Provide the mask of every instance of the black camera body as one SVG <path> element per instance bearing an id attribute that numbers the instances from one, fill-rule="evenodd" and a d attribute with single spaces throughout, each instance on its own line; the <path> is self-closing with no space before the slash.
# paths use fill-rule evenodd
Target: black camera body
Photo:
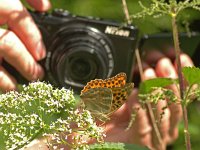
<path id="1" fill-rule="evenodd" d="M 103 20 L 99 18 L 77 16 L 72 14 L 65 10 L 60 9 L 56 9 L 51 13 L 30 12 L 42 34 L 47 51 L 47 56 L 41 63 L 46 73 L 45 80 L 57 86 L 71 88 L 76 92 L 79 92 L 86 84 L 89 81 L 96 78 L 103 79 L 113 76 L 120 72 L 125 72 L 129 81 L 131 81 L 134 53 L 138 36 L 138 30 L 133 26 L 124 26 L 123 24 L 108 20 Z"/>

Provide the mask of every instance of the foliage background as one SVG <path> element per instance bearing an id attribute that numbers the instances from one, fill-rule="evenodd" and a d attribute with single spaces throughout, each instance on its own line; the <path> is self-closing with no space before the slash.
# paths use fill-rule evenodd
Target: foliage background
<path id="1" fill-rule="evenodd" d="M 112 19 L 120 21 L 124 21 L 124 16 L 121 3 L 121 0 L 55 0 L 51 0 L 52 4 L 54 8 L 61 8 L 66 9 L 73 13 L 80 15 L 89 16 L 93 16 Z M 133 22 L 140 30 L 141 31 L 145 33 L 152 33 L 159 32 L 163 30 L 167 31 L 171 29 L 171 25 L 169 19 L 169 17 L 165 16 L 156 19 L 152 19 L 152 17 L 147 17 L 144 19 L 135 19 Z M 187 10 L 182 13 L 182 15 L 177 19 L 179 19 L 180 27 L 183 26 L 186 21 L 188 22 L 192 22 L 192 20 L 197 19 L 199 18 L 200 14 L 199 12 L 191 10 Z M 138 0 L 127 0 L 130 15 L 140 11 L 142 9 L 141 8 L 138 3 Z M 140 0 L 142 3 L 146 5 L 150 4 L 150 0 Z M 181 28 L 182 31 L 185 28 Z"/>
<path id="2" fill-rule="evenodd" d="M 99 17 L 103 18 L 116 20 L 124 23 L 124 16 L 121 3 L 121 0 L 50 0 L 52 4 L 53 8 L 62 8 L 67 10 L 74 14 L 85 16 L 90 16 Z M 171 31 L 170 17 L 164 16 L 160 18 L 145 17 L 147 18 L 133 20 L 133 24 L 138 27 L 141 33 L 146 33 L 150 34 L 154 33 L 167 31 Z M 189 106 L 189 129 L 191 134 L 192 146 L 193 150 L 198 150 L 200 146 L 200 118 L 199 120 L 200 114 L 200 102 L 195 102 Z M 179 31 L 185 31 L 185 26 L 187 23 L 191 23 L 195 20 L 200 20 L 200 12 L 195 11 L 190 9 L 188 9 L 181 13 L 181 14 L 178 18 Z M 182 122 L 179 127 L 180 131 L 179 137 L 177 141 L 171 146 L 167 149 L 171 149 L 180 150 L 185 149 L 184 141 L 183 126 Z M 138 0 L 126 0 L 129 8 L 129 14 L 133 14 L 141 10 L 138 4 Z M 150 0 L 149 1 L 145 0 L 140 0 L 146 5 L 150 4 Z M 22 0 L 24 3 L 26 1 Z M 189 54 L 189 49 L 188 52 Z"/>

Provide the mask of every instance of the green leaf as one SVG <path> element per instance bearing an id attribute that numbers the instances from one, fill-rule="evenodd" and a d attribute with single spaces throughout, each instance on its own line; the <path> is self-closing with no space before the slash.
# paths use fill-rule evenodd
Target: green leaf
<path id="1" fill-rule="evenodd" d="M 194 67 L 186 67 L 182 68 L 182 70 L 184 77 L 189 84 L 189 85 L 196 84 L 200 84 L 200 68 Z"/>
<path id="2" fill-rule="evenodd" d="M 106 150 L 149 150 L 148 148 L 133 144 L 119 143 L 113 143 L 105 142 L 107 143 L 100 144 L 96 144 L 90 145 L 90 150 L 103 150 L 101 149 Z"/>
<path id="3" fill-rule="evenodd" d="M 155 79 L 150 79 L 145 81 L 141 83 L 140 84 L 139 89 L 139 93 L 142 94 L 146 94 L 150 92 L 151 92 L 152 88 L 155 87 L 164 87 L 169 85 L 175 83 L 176 80 L 175 79 L 167 78 L 153 78 Z"/>

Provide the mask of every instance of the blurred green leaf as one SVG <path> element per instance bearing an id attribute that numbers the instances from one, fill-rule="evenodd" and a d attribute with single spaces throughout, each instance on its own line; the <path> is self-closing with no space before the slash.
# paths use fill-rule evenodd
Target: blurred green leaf
<path id="1" fill-rule="evenodd" d="M 141 83 L 140 84 L 139 89 L 139 93 L 142 94 L 146 94 L 150 92 L 151 92 L 152 88 L 155 87 L 164 87 L 174 83 L 176 81 L 175 79 L 167 78 L 153 78 L 155 79 L 150 79 L 145 81 Z"/>
<path id="2" fill-rule="evenodd" d="M 200 118 L 199 120 L 200 114 L 200 103 L 199 101 L 195 101 L 189 105 L 188 106 L 188 113 L 189 129 L 190 134 L 191 138 L 191 140 L 192 150 L 199 150 L 200 145 L 199 141 L 200 133 Z M 181 150 L 185 149 L 185 144 L 183 144 L 185 140 L 184 137 L 184 125 L 183 120 L 179 125 L 179 136 L 178 138 L 173 145 L 172 149 L 175 150 Z"/>
<path id="3" fill-rule="evenodd" d="M 189 85 L 196 84 L 200 84 L 200 69 L 196 67 L 184 67 L 182 70 L 184 76 L 186 80 L 189 84 Z"/>
<path id="4" fill-rule="evenodd" d="M 90 150 L 103 150 L 101 149 L 106 150 L 149 150 L 148 148 L 133 144 L 119 143 L 113 143 L 105 142 L 107 143 L 100 144 L 96 144 L 90 145 Z"/>

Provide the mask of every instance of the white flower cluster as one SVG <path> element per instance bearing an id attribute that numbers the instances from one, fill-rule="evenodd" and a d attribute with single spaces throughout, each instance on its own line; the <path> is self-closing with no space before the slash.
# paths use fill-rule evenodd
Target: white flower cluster
<path id="1" fill-rule="evenodd" d="M 93 138 L 101 142 L 103 137 L 102 132 L 103 132 L 102 128 L 98 127 L 88 111 L 84 110 L 79 111 L 76 107 L 75 99 L 73 95 L 73 92 L 64 88 L 61 89 L 53 88 L 52 85 L 42 82 L 37 82 L 31 83 L 27 86 L 23 86 L 21 92 L 12 91 L 4 94 L 0 94 L 0 138 L 1 136 L 0 145 L 0 149 L 19 149 L 23 147 L 35 139 L 40 135 L 51 139 L 48 144 L 54 149 L 60 147 L 70 146 L 72 148 L 76 149 L 80 147 L 84 148 L 87 147 L 87 143 L 88 139 Z M 70 143 L 68 140 L 69 136 L 72 139 Z"/>

